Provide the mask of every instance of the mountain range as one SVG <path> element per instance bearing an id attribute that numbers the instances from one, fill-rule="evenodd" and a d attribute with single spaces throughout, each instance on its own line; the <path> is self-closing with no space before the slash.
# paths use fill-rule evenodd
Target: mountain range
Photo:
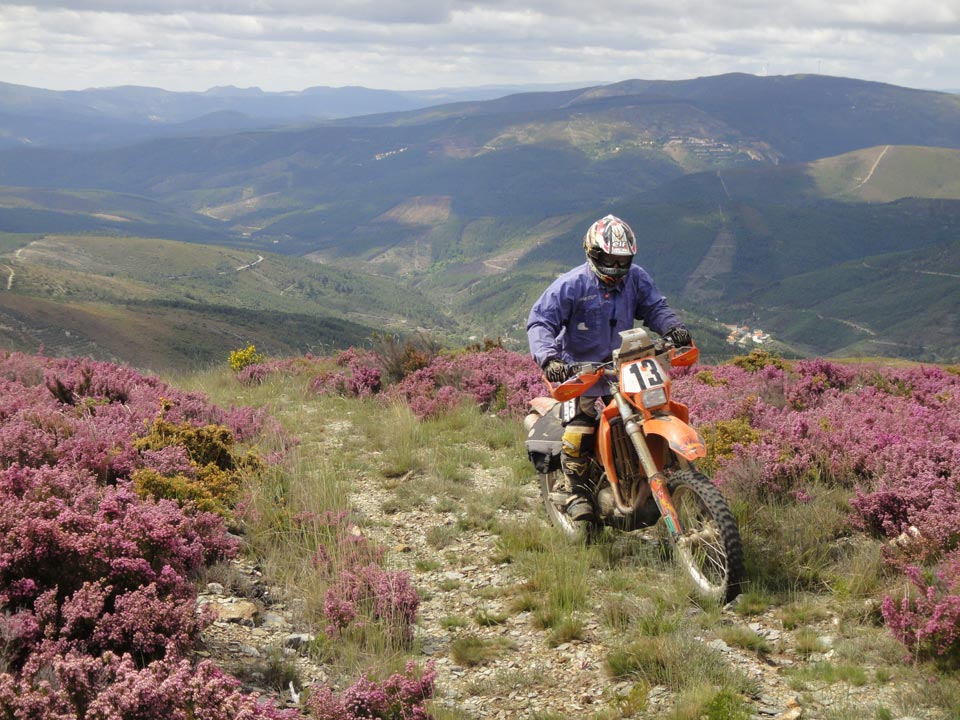
<path id="1" fill-rule="evenodd" d="M 24 146 L 83 147 L 113 147 L 138 140 L 162 136 L 178 136 L 280 127 L 365 114 L 411 110 L 446 103 L 492 99 L 523 90 L 558 90 L 572 85 L 487 86 L 472 88 L 446 88 L 418 91 L 395 91 L 353 87 L 315 86 L 301 91 L 266 92 L 258 88 L 216 87 L 204 92 L 174 92 L 152 87 L 128 86 L 97 88 L 75 91 L 55 91 L 0 82 L 0 148 Z"/>
<path id="2" fill-rule="evenodd" d="M 45 117 L 52 132 L 0 152 L 0 257 L 0 274 L 54 273 L 97 237 L 99 264 L 85 264 L 86 275 L 130 274 L 116 258 L 141 239 L 150 239 L 159 257 L 191 253 L 183 242 L 234 252 L 238 268 L 264 257 L 253 270 L 217 275 L 226 261 L 194 258 L 216 287 L 165 286 L 159 270 L 144 305 L 161 302 L 199 314 L 232 306 L 250 314 L 241 334 L 288 352 L 303 346 L 302 328 L 281 338 L 275 313 L 350 323 L 352 338 L 383 329 L 384 308 L 394 302 L 389 327 L 421 328 L 453 338 L 500 337 L 522 345 L 525 312 L 552 276 L 583 259 L 580 238 L 591 221 L 610 211 L 629 221 L 641 239 L 638 259 L 696 329 L 706 351 L 722 356 L 729 324 L 759 326 L 786 354 L 888 355 L 952 363 L 960 359 L 960 96 L 843 78 L 807 75 L 764 77 L 737 74 L 678 81 L 633 81 L 411 107 L 412 97 L 380 102 L 379 112 L 319 119 L 302 114 L 319 89 L 286 98 L 231 88 L 185 95 L 124 88 L 85 92 L 81 100 L 101 114 L 56 109 L 82 97 L 0 85 L 0 128 L 30 127 L 30 118 Z M 22 327 L 16 343 L 27 345 L 56 313 L 31 318 L 30 303 L 70 303 L 72 298 L 15 281 L 0 299 L 7 327 Z M 283 271 L 306 279 L 318 272 L 349 277 L 350 296 L 280 297 Z M 93 315 L 123 306 L 132 317 L 141 312 L 116 288 L 97 301 L 89 287 L 79 293 Z M 89 140 L 92 131 L 110 135 L 110 121 L 148 133 L 127 141 L 119 130 L 110 143 Z M 195 363 L 218 356 L 228 341 L 226 336 L 189 356 Z M 185 353 L 154 348 L 156 365 L 177 365 Z M 89 353 L 105 342 L 77 320 L 70 337 L 89 335 Z M 161 98 L 169 110 L 162 123 L 142 120 Z M 124 357 L 123 332 L 109 343 L 111 357 Z M 315 340 L 322 346 L 340 333 L 317 327 Z M 216 106 L 222 98 L 243 99 L 242 109 Z M 140 91 L 140 117 L 127 110 Z M 267 269 L 286 268 L 266 280 Z"/>

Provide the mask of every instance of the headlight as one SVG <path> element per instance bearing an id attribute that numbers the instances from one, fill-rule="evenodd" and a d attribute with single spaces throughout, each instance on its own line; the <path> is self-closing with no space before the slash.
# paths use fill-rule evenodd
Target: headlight
<path id="1" fill-rule="evenodd" d="M 662 386 L 644 390 L 641 395 L 641 402 L 646 409 L 652 409 L 663 406 L 668 402 L 665 388 Z"/>

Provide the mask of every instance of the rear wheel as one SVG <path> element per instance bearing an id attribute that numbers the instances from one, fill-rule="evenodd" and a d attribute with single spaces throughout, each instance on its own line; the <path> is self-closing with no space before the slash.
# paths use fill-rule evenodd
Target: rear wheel
<path id="1" fill-rule="evenodd" d="M 549 521 L 560 530 L 565 537 L 571 541 L 579 543 L 591 540 L 597 524 L 593 520 L 575 521 L 563 510 L 559 500 L 569 492 L 562 471 L 556 470 L 548 473 L 539 473 L 539 478 L 541 494 Z"/>
<path id="2" fill-rule="evenodd" d="M 698 472 L 686 470 L 673 473 L 668 477 L 668 486 L 684 533 L 675 540 L 674 546 L 678 563 L 692 580 L 698 593 L 708 599 L 724 603 L 731 602 L 739 593 L 743 575 L 743 551 L 738 527 L 726 500 L 720 491 L 709 478 Z"/>

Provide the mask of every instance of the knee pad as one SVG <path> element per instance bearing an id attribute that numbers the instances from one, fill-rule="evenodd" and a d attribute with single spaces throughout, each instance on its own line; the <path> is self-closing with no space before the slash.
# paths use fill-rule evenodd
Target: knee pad
<path id="1" fill-rule="evenodd" d="M 592 452 L 594 445 L 595 428 L 591 425 L 583 425 L 570 423 L 565 429 L 561 439 L 562 447 L 562 454 L 572 458 L 586 457 Z"/>

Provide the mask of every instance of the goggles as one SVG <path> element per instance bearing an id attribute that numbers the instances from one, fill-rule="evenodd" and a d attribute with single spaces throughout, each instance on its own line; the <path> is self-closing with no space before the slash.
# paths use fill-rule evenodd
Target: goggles
<path id="1" fill-rule="evenodd" d="M 633 255 L 614 255 L 601 251 L 592 253 L 592 257 L 596 263 L 605 267 L 614 267 L 622 269 L 626 269 L 631 266 L 633 259 Z"/>

